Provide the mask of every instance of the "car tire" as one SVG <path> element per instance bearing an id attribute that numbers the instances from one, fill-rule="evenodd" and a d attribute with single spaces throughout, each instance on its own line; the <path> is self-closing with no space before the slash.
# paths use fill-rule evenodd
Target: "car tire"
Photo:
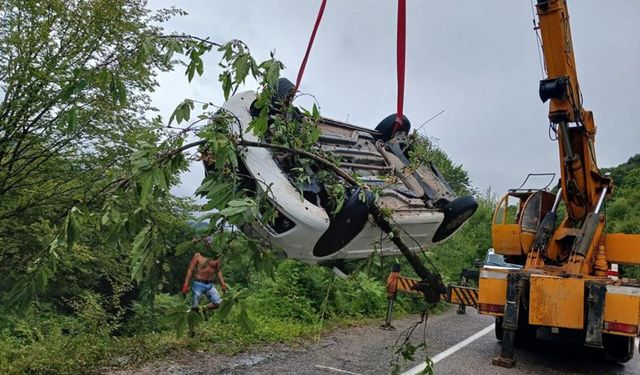
<path id="1" fill-rule="evenodd" d="M 394 135 L 393 129 L 395 124 L 396 114 L 391 114 L 385 118 L 377 125 L 375 129 L 380 134 L 375 136 L 375 140 L 381 140 L 385 142 L 389 141 Z M 411 128 L 411 124 L 408 118 L 403 115 L 403 122 L 405 125 L 405 132 L 408 134 Z"/>
<path id="2" fill-rule="evenodd" d="M 278 100 L 285 102 L 291 100 L 296 92 L 296 88 L 294 84 L 286 78 L 282 77 L 278 79 L 276 91 Z"/>
<path id="3" fill-rule="evenodd" d="M 474 214 L 478 207 L 477 201 L 473 197 L 467 196 L 459 197 L 445 205 L 442 209 L 444 215 L 444 219 L 436 231 L 432 239 L 432 243 L 437 243 L 447 238 L 451 235 Z"/>

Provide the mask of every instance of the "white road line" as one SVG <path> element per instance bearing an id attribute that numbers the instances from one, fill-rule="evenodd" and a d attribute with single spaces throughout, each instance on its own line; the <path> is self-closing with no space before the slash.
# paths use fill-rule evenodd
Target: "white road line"
<path id="1" fill-rule="evenodd" d="M 442 352 L 437 354 L 431 358 L 432 362 L 435 364 L 476 340 L 485 335 L 494 329 L 494 323 L 464 340 L 454 345 Z M 401 374 L 402 375 L 415 375 L 419 373 L 426 368 L 426 364 L 424 362 Z"/>
<path id="2" fill-rule="evenodd" d="M 315 367 L 341 373 L 353 375 L 361 375 L 361 374 L 349 371 L 331 367 L 327 366 L 317 365 L 315 365 Z"/>

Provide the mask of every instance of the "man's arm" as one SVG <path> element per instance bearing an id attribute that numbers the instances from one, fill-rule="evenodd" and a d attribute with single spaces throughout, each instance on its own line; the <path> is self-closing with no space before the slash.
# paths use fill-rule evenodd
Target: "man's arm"
<path id="1" fill-rule="evenodd" d="M 195 253 L 188 267 L 184 283 L 181 290 L 183 294 L 187 294 L 188 292 L 188 284 L 192 277 L 192 273 L 193 269 L 197 264 L 199 255 L 199 253 Z"/>
<path id="2" fill-rule="evenodd" d="M 221 261 L 219 259 L 217 262 L 217 276 L 220 283 L 221 289 L 225 290 L 229 288 L 228 287 L 224 280 L 224 279 L 220 265 L 221 265 Z"/>

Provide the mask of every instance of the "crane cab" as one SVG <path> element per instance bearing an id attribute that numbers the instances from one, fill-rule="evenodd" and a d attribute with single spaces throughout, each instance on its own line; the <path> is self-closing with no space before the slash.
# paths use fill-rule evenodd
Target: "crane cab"
<path id="1" fill-rule="evenodd" d="M 505 256 L 508 262 L 523 264 L 526 256 L 535 238 L 538 227 L 546 213 L 552 209 L 556 195 L 551 193 L 545 188 L 539 189 L 525 189 L 519 188 L 509 190 L 499 201 L 494 212 L 491 229 L 492 235 L 492 245 L 496 253 Z"/>

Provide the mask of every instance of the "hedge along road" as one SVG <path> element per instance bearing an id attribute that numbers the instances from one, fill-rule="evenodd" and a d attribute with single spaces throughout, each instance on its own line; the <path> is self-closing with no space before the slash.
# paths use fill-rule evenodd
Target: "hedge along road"
<path id="1" fill-rule="evenodd" d="M 392 357 L 392 346 L 402 331 L 418 320 L 417 315 L 394 321 L 397 331 L 382 331 L 375 325 L 339 329 L 325 335 L 319 342 L 294 348 L 280 345 L 231 357 L 205 353 L 183 353 L 170 362 L 159 362 L 134 370 L 110 372 L 113 374 L 257 374 L 349 374 L 353 375 L 386 374 L 390 372 L 389 363 Z M 500 346 L 491 328 L 494 320 L 490 317 L 480 315 L 468 307 L 466 315 L 458 315 L 452 307 L 443 314 L 429 316 L 427 334 L 428 355 L 436 361 L 435 370 L 436 374 L 564 374 L 568 373 L 589 374 L 640 374 L 640 355 L 636 354 L 632 360 L 624 365 L 610 364 L 597 359 L 597 355 L 579 345 L 541 341 L 530 348 L 520 349 L 516 352 L 518 364 L 512 370 L 491 366 L 491 359 L 500 353 Z M 402 370 L 410 373 L 421 361 L 417 360 L 403 366 Z M 414 334 L 414 343 L 419 344 L 423 332 L 419 327 Z"/>

